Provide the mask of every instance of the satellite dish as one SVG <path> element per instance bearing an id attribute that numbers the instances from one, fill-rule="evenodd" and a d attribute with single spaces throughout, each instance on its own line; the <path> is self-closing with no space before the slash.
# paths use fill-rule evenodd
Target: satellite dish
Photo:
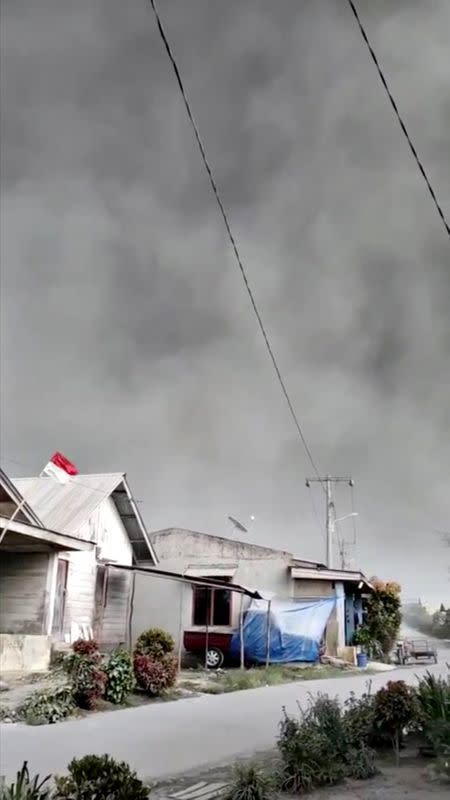
<path id="1" fill-rule="evenodd" d="M 246 528 L 237 520 L 231 516 L 227 517 L 232 524 L 233 524 L 234 528 L 242 532 L 246 533 L 248 532 Z"/>

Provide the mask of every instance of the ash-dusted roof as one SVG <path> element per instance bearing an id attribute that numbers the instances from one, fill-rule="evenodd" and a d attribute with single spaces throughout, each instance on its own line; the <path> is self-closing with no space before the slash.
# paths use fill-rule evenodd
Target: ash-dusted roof
<path id="1" fill-rule="evenodd" d="M 17 518 L 19 520 L 25 518 L 25 520 L 38 527 L 43 528 L 42 522 L 37 515 L 25 500 L 21 493 L 4 471 L 0 467 L 0 502 L 6 503 L 10 502 L 18 508 L 20 505 L 21 512 L 18 513 Z"/>
<path id="2" fill-rule="evenodd" d="M 260 554 L 275 555 L 287 558 L 292 558 L 292 553 L 267 546 L 256 544 L 250 541 L 244 541 L 230 537 L 226 537 L 177 527 L 163 529 L 151 532 L 150 539 L 157 550 L 160 543 L 164 541 L 164 536 L 176 536 L 181 538 L 185 536 L 189 536 L 194 540 L 201 542 L 201 540 L 209 541 L 213 541 L 230 545 L 235 548 L 243 547 Z"/>
<path id="3" fill-rule="evenodd" d="M 14 483 L 38 517 L 47 528 L 73 536 L 78 535 L 83 525 L 90 519 L 97 508 L 106 498 L 111 497 L 121 518 L 131 543 L 135 560 L 140 561 L 150 560 L 157 564 L 157 557 L 147 535 L 144 523 L 132 495 L 124 473 L 96 474 L 76 475 L 66 484 L 60 484 L 50 477 L 40 477 L 15 479 Z"/>

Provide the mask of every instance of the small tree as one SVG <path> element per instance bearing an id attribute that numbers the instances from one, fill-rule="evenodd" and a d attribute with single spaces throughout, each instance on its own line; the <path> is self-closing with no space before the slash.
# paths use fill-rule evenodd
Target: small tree
<path id="1" fill-rule="evenodd" d="M 366 608 L 366 620 L 363 626 L 356 631 L 355 643 L 367 644 L 368 648 L 375 649 L 378 644 L 384 658 L 388 656 L 399 634 L 402 619 L 400 595 L 401 589 L 398 583 L 390 582 L 385 583 L 376 578 L 371 578 L 371 583 L 374 589 L 367 601 Z"/>
<path id="2" fill-rule="evenodd" d="M 399 765 L 399 758 L 403 729 L 414 722 L 417 717 L 418 708 L 415 692 L 403 681 L 389 681 L 386 686 L 380 689 L 375 696 L 374 707 L 374 723 L 382 735 L 387 735 L 391 739 L 395 753 L 397 766 Z"/>

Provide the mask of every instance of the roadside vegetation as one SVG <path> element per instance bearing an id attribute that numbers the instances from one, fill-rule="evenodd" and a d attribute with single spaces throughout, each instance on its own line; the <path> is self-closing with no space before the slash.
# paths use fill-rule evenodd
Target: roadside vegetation
<path id="1" fill-rule="evenodd" d="M 425 635 L 441 639 L 446 639 L 450 640 L 450 607 L 446 608 L 444 604 L 441 604 L 440 609 L 431 615 L 424 606 L 420 602 L 404 606 L 402 610 L 404 620 L 413 628 L 416 629 Z"/>
<path id="2" fill-rule="evenodd" d="M 324 665 L 311 666 L 279 665 L 272 665 L 267 668 L 263 666 L 259 667 L 253 667 L 243 670 L 237 668 L 224 671 L 197 671 L 193 670 L 188 673 L 184 673 L 179 682 L 180 688 L 204 694 L 221 694 L 293 682 L 334 678 L 348 675 L 357 669 L 350 666 L 343 668 Z"/>
<path id="3" fill-rule="evenodd" d="M 80 639 L 73 644 L 70 652 L 46 678 L 43 685 L 12 707 L 8 703 L 8 693 L 1 694 L 0 718 L 9 722 L 23 721 L 31 725 L 53 724 L 77 715 L 126 707 L 134 707 L 152 702 L 174 700 L 197 694 L 219 694 L 290 682 L 341 677 L 356 668 L 350 666 L 338 667 L 327 665 L 306 666 L 298 665 L 275 665 L 242 670 L 238 668 L 215 671 L 201 668 L 179 671 L 172 637 L 161 629 L 151 629 L 141 634 L 132 653 L 122 647 L 108 654 L 102 654 L 96 641 Z"/>
<path id="4" fill-rule="evenodd" d="M 370 688 L 360 699 L 352 694 L 342 706 L 338 700 L 322 695 L 312 698 L 306 709 L 300 709 L 296 717 L 285 713 L 280 724 L 278 743 L 278 761 L 267 769 L 261 764 L 240 765 L 232 778 L 227 800 L 262 800 L 276 795 L 265 792 L 276 783 L 279 794 L 299 795 L 323 787 L 336 785 L 349 780 L 366 780 L 376 775 L 380 758 L 390 751 L 394 753 L 395 763 L 399 765 L 401 752 L 410 738 L 417 742 L 416 753 L 429 757 L 428 778 L 450 785 L 450 670 L 447 678 L 437 678 L 429 673 L 419 680 L 416 687 L 409 687 L 402 681 L 392 681 L 372 695 Z"/>
<path id="5" fill-rule="evenodd" d="M 366 604 L 365 621 L 356 631 L 353 640 L 353 644 L 361 646 L 362 650 L 373 660 L 389 661 L 391 651 L 399 635 L 402 620 L 400 595 L 401 591 L 400 585 L 394 582 L 384 582 L 375 577 L 370 579 L 374 590 L 367 600 Z"/>
<path id="6" fill-rule="evenodd" d="M 301 795 L 318 788 L 337 785 L 348 780 L 361 781 L 374 777 L 379 769 L 380 756 L 393 752 L 395 763 L 399 766 L 402 751 L 411 739 L 416 743 L 416 753 L 429 758 L 428 779 L 450 786 L 450 664 L 448 673 L 445 678 L 426 673 L 413 688 L 402 681 L 390 681 L 376 693 L 372 693 L 370 681 L 366 692 L 361 697 L 351 694 L 344 704 L 324 693 L 311 698 L 307 706 L 294 716 L 284 712 L 280 723 L 277 745 L 278 756 L 269 769 L 262 763 L 236 764 L 224 800 L 267 800 L 277 797 Z M 124 800 L 143 800 L 149 796 L 150 787 L 144 785 L 126 764 L 116 762 L 108 756 L 88 756 L 73 760 L 68 767 L 68 776 L 43 778 L 30 775 L 25 761 L 13 784 L 0 788 L 0 800 Z"/>

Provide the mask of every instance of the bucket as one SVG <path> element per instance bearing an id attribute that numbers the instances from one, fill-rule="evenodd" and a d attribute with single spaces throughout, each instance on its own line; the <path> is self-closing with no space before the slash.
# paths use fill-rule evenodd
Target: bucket
<path id="1" fill-rule="evenodd" d="M 367 667 L 367 662 L 368 664 L 367 658 L 367 654 L 362 652 L 357 654 L 357 665 L 359 668 L 363 668 Z"/>

